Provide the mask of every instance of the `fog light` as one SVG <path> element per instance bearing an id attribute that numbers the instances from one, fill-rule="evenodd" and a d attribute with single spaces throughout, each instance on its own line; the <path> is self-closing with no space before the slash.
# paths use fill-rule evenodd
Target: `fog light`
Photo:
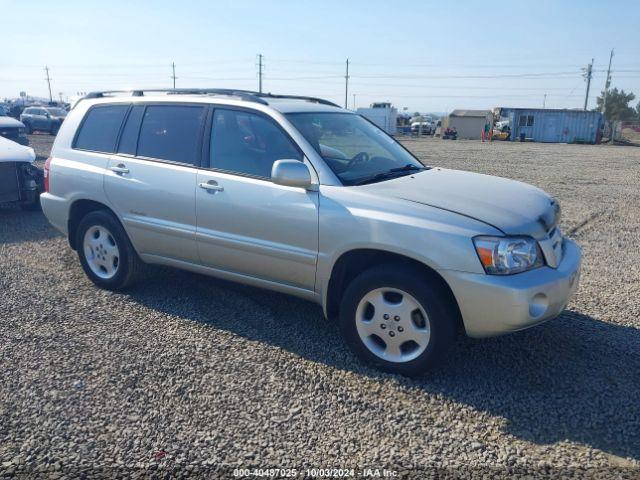
<path id="1" fill-rule="evenodd" d="M 529 314 L 532 318 L 536 318 L 540 317 L 547 311 L 548 305 L 548 299 L 546 295 L 542 293 L 537 293 L 532 299 L 529 303 Z"/>

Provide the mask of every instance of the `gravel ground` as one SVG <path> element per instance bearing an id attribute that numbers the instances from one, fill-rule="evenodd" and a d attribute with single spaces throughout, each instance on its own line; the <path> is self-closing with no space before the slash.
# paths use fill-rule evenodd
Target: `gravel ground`
<path id="1" fill-rule="evenodd" d="M 442 367 L 417 380 L 387 375 L 361 365 L 340 341 L 337 325 L 323 319 L 320 308 L 302 300 L 174 270 L 154 269 L 147 282 L 123 294 L 98 290 L 85 278 L 74 253 L 39 213 L 0 209 L 0 309 L 2 382 L 0 388 L 0 477 L 23 473 L 45 477 L 112 476 L 231 476 L 231 471 L 216 471 L 215 467 L 319 467 L 392 468 L 419 479 L 434 474 L 465 475 L 529 474 L 640 478 L 640 199 L 639 182 L 640 150 L 626 147 L 492 143 L 422 139 L 406 141 L 406 145 L 427 163 L 509 177 L 533 183 L 561 199 L 564 229 L 585 249 L 581 287 L 565 313 L 557 319 L 530 330 L 493 339 L 475 340 L 461 338 Z M 47 157 L 52 137 L 39 134 L 30 138 L 41 159 Z"/>

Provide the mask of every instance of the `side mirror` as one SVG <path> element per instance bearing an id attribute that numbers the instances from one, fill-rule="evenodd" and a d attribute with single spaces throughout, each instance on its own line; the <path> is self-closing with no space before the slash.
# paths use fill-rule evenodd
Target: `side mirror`
<path id="1" fill-rule="evenodd" d="M 295 187 L 307 189 L 311 187 L 311 175 L 308 166 L 304 163 L 297 160 L 284 159 L 275 161 L 272 167 L 271 178 L 272 182 L 279 185 Z"/>

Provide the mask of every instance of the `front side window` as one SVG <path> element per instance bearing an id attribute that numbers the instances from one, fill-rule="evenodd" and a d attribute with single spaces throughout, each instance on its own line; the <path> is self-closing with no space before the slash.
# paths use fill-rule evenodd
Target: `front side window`
<path id="1" fill-rule="evenodd" d="M 194 165 L 198 162 L 198 140 L 205 115 L 206 109 L 200 106 L 178 105 L 148 105 L 143 116 L 138 142 L 137 155 L 140 156 Z"/>
<path id="2" fill-rule="evenodd" d="M 120 128 L 125 115 L 130 106 L 124 104 L 122 105 L 113 105 L 97 106 L 90 109 L 86 115 L 75 142 L 74 148 L 107 153 L 113 153 L 115 149 L 117 137 Z"/>
<path id="3" fill-rule="evenodd" d="M 286 116 L 321 156 L 344 185 L 356 185 L 386 180 L 425 169 L 421 163 L 391 137 L 374 125 L 358 115 L 346 113 L 291 113 Z"/>
<path id="4" fill-rule="evenodd" d="M 263 116 L 244 111 L 215 109 L 211 134 L 210 167 L 235 173 L 265 178 L 270 178 L 273 164 L 276 160 L 287 159 L 303 160 L 302 155 L 299 150 L 280 128 L 271 120 Z"/>

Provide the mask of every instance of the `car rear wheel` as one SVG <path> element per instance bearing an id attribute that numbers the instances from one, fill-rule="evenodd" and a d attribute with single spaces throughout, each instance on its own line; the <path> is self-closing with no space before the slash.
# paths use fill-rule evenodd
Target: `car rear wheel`
<path id="1" fill-rule="evenodd" d="M 411 376 L 419 375 L 429 369 L 440 359 L 455 337 L 456 325 L 455 315 L 442 287 L 436 281 L 429 281 L 424 272 L 411 266 L 399 265 L 382 265 L 366 271 L 353 280 L 346 290 L 341 303 L 340 314 L 341 329 L 347 344 L 360 358 L 384 371 Z"/>
<path id="2" fill-rule="evenodd" d="M 50 130 L 50 134 L 55 136 L 58 132 L 60 127 L 60 124 L 56 122 L 52 124 Z"/>
<path id="3" fill-rule="evenodd" d="M 120 290 L 132 285 L 138 279 L 142 272 L 144 264 L 139 258 L 119 221 L 110 213 L 103 210 L 88 213 L 81 221 L 78 227 L 76 237 L 76 244 L 79 258 L 86 275 L 99 287 L 111 290 Z"/>

